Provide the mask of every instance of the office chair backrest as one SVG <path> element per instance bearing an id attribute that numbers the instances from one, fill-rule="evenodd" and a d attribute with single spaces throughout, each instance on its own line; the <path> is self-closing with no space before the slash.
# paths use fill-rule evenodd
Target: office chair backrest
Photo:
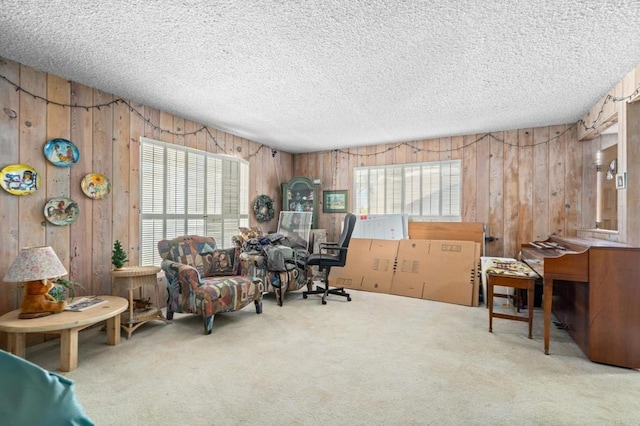
<path id="1" fill-rule="evenodd" d="M 338 247 L 348 247 L 356 222 L 356 217 L 353 213 L 349 213 L 345 216 L 342 233 L 337 243 Z M 342 266 L 346 263 L 347 250 L 339 250 L 339 252 L 337 255 Z"/>

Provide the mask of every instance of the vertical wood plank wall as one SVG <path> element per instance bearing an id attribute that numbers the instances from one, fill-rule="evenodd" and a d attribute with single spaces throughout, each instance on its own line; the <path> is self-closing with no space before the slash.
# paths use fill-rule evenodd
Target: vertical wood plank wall
<path id="1" fill-rule="evenodd" d="M 42 186 L 33 195 L 17 196 L 0 189 L 0 315 L 18 307 L 23 294 L 17 283 L 5 283 L 1 280 L 21 247 L 44 245 L 52 246 L 70 273 L 70 278 L 84 284 L 83 294 L 111 294 L 111 251 L 115 240 L 120 240 L 126 248 L 132 265 L 139 263 L 139 162 L 140 136 L 146 137 L 217 153 L 223 153 L 246 159 L 250 162 L 250 200 L 264 193 L 273 197 L 277 216 L 281 203 L 280 182 L 292 179 L 292 154 L 278 152 L 274 158 L 270 149 L 260 144 L 213 128 L 193 134 L 181 135 L 202 128 L 201 124 L 132 102 L 132 110 L 124 102 L 101 108 L 64 108 L 34 97 L 16 88 L 4 80 L 0 80 L 0 169 L 10 164 L 23 163 L 32 166 L 41 174 Z M 0 57 L 0 74 L 35 95 L 66 105 L 95 105 L 109 102 L 117 96 L 59 78 Z M 45 219 L 43 212 L 46 201 L 54 197 L 69 197 L 78 203 L 80 211 L 77 221 L 69 226 L 54 226 Z M 71 140 L 80 150 L 80 161 L 68 168 L 57 167 L 46 160 L 43 151 L 46 141 L 57 137 Z M 80 183 L 85 174 L 103 173 L 111 180 L 112 191 L 105 199 L 93 200 L 83 194 Z M 259 225 L 250 213 L 250 225 Z M 158 127 L 178 134 L 159 131 Z"/>
<path id="2" fill-rule="evenodd" d="M 281 184 L 298 175 L 321 180 L 320 190 L 352 190 L 353 167 L 460 159 L 463 167 L 463 221 L 484 222 L 495 241 L 487 244 L 487 253 L 496 256 L 515 256 L 521 244 L 534 239 L 544 239 L 548 234 L 575 235 L 578 228 L 591 227 L 594 215 L 593 198 L 594 188 L 587 169 L 597 146 L 587 142 L 578 142 L 578 125 L 562 125 L 448 137 L 294 155 L 282 152 L 273 155 L 270 148 L 214 128 L 192 134 L 201 124 L 132 102 L 132 109 L 123 103 L 102 108 L 63 108 L 33 97 L 0 79 L 0 167 L 15 163 L 26 163 L 42 173 L 43 185 L 35 194 L 19 197 L 0 190 L 0 280 L 21 246 L 51 245 L 70 272 L 70 278 L 84 283 L 86 294 L 110 292 L 110 251 L 116 238 L 126 246 L 132 266 L 139 262 L 139 140 L 141 136 L 217 153 L 224 153 L 247 159 L 250 163 L 250 200 L 263 193 L 272 196 L 277 211 L 281 205 Z M 117 96 L 58 78 L 0 57 L 0 74 L 33 94 L 65 104 L 94 105 L 112 100 Z M 46 200 L 56 196 L 67 196 L 78 202 L 81 214 L 71 226 L 57 227 L 44 220 L 43 209 Z M 53 137 L 69 138 L 80 150 L 80 160 L 70 168 L 58 168 L 46 161 L 43 152 L 44 142 Z M 80 189 L 80 180 L 89 172 L 103 173 L 111 179 L 112 192 L 105 200 L 91 200 Z M 0 282 L 0 314 L 18 307 L 21 294 L 14 283 Z M 330 239 L 336 239 L 344 214 L 324 214 L 319 206 L 319 227 L 326 229 Z M 260 225 L 264 231 L 275 230 L 277 222 Z M 637 175 L 629 174 L 629 186 L 637 182 Z M 251 214 L 250 225 L 258 225 Z M 633 207 L 640 203 L 633 199 Z"/>
<path id="3" fill-rule="evenodd" d="M 487 254 L 497 256 L 516 256 L 521 244 L 536 239 L 545 239 L 549 234 L 576 235 L 582 210 L 582 145 L 577 140 L 576 124 L 553 126 L 433 139 L 305 154 L 295 154 L 293 175 L 321 179 L 320 190 L 348 190 L 352 194 L 352 172 L 354 167 L 434 161 L 442 159 L 461 159 L 463 171 L 463 191 L 462 221 L 483 222 L 488 225 L 488 235 L 495 237 L 495 241 L 487 244 Z M 344 214 L 323 213 L 320 205 L 319 227 L 327 229 L 328 238 L 337 239 Z"/>

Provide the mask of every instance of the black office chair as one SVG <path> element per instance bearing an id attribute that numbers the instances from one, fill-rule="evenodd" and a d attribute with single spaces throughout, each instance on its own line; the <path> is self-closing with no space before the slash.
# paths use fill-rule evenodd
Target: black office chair
<path id="1" fill-rule="evenodd" d="M 319 243 L 320 252 L 311 254 L 306 261 L 306 265 L 311 266 L 318 266 L 320 271 L 324 271 L 324 280 L 325 287 L 317 286 L 315 290 L 303 291 L 303 298 L 306 299 L 309 294 L 322 294 L 322 304 L 326 304 L 326 297 L 330 294 L 346 297 L 347 301 L 351 301 L 350 295 L 342 288 L 329 288 L 329 275 L 331 267 L 336 266 L 341 267 L 345 265 L 347 256 L 347 250 L 356 222 L 356 215 L 348 213 L 345 218 L 342 233 L 337 243 Z M 334 254 L 322 253 L 323 249 L 334 252 Z"/>

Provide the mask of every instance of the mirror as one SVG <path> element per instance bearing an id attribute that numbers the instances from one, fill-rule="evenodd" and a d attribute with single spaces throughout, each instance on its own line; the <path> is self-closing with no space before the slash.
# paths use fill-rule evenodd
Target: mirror
<path id="1" fill-rule="evenodd" d="M 618 171 L 618 146 L 617 123 L 607 129 L 598 137 L 600 148 L 596 155 L 596 202 L 597 206 L 596 215 L 596 228 L 601 229 L 614 231 L 618 229 L 618 192 L 616 188 L 616 174 Z"/>

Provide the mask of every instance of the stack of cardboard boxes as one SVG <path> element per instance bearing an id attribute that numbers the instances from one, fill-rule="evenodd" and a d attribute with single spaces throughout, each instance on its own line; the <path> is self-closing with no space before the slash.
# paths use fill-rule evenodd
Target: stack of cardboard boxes
<path id="1" fill-rule="evenodd" d="M 330 278 L 331 286 L 399 295 L 470 306 L 478 306 L 479 286 L 478 270 L 482 247 L 480 243 L 475 241 L 406 239 L 400 240 L 385 240 L 352 238 L 348 249 L 346 266 L 342 268 L 332 268 Z"/>

